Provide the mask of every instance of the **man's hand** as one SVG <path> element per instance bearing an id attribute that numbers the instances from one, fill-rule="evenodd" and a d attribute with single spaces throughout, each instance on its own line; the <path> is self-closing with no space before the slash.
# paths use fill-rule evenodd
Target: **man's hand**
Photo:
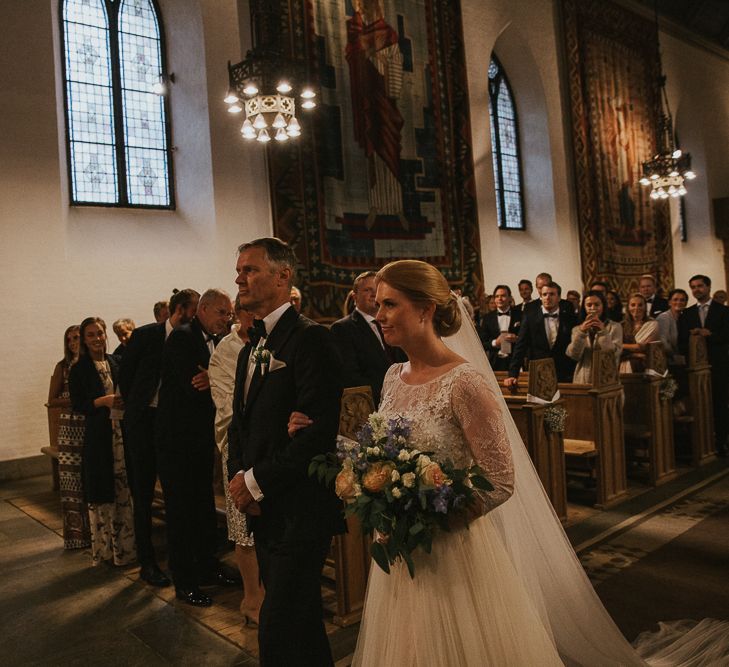
<path id="1" fill-rule="evenodd" d="M 511 343 L 515 342 L 517 338 L 515 334 L 506 332 L 502 332 L 494 342 L 494 346 L 500 348 L 505 341 Z"/>
<path id="2" fill-rule="evenodd" d="M 294 411 L 290 416 L 287 428 L 289 437 L 292 438 L 297 431 L 314 423 L 308 416 L 303 413 Z"/>
<path id="3" fill-rule="evenodd" d="M 518 378 L 512 377 L 509 377 L 505 378 L 503 383 L 505 387 L 512 390 L 516 390 L 516 389 L 518 385 Z"/>
<path id="4" fill-rule="evenodd" d="M 708 337 L 711 336 L 711 332 L 709 329 L 705 328 L 695 328 L 690 330 L 690 334 L 692 335 L 696 335 L 704 337 Z"/>
<path id="5" fill-rule="evenodd" d="M 238 510 L 242 512 L 247 512 L 254 515 L 260 515 L 260 508 L 245 483 L 244 473 L 240 472 L 233 477 L 229 484 L 229 490 L 232 498 Z M 256 506 L 249 511 L 250 505 Z"/>
<path id="6" fill-rule="evenodd" d="M 192 377 L 191 384 L 199 391 L 204 391 L 210 388 L 209 378 L 207 369 L 200 366 L 198 366 L 201 372 Z"/>

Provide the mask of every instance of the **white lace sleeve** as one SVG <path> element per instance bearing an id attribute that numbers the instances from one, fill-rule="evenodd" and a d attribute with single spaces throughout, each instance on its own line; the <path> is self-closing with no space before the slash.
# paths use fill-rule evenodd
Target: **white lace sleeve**
<path id="1" fill-rule="evenodd" d="M 483 470 L 486 477 L 494 487 L 493 491 L 484 494 L 485 513 L 505 502 L 512 495 L 514 488 L 514 471 L 510 445 L 499 405 L 483 377 L 475 371 L 458 373 L 452 388 L 451 403 L 453 413 L 461 428 L 475 461 Z"/>

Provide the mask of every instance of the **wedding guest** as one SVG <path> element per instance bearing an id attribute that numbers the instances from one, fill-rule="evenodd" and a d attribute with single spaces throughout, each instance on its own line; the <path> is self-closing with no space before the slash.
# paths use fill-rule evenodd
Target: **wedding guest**
<path id="1" fill-rule="evenodd" d="M 231 421 L 233 409 L 232 405 L 237 361 L 240 351 L 249 340 L 248 331 L 253 324 L 253 315 L 244 309 L 236 299 L 234 309 L 236 320 L 231 331 L 217 346 L 210 359 L 208 370 L 212 398 L 216 408 L 215 427 L 215 441 L 221 453 L 223 477 L 227 481 L 228 443 L 228 428 Z M 236 508 L 227 483 L 224 483 L 226 503 L 226 517 L 228 529 L 228 539 L 235 544 L 235 554 L 243 585 L 244 596 L 240 605 L 240 609 L 245 624 L 258 624 L 261 604 L 263 600 L 264 592 L 260 582 L 259 570 L 254 547 L 254 539 L 247 526 L 246 516 Z"/>
<path id="2" fill-rule="evenodd" d="M 727 292 L 724 290 L 716 290 L 713 295 L 712 298 L 713 301 L 726 306 L 727 304 Z"/>
<path id="3" fill-rule="evenodd" d="M 119 340 L 119 344 L 112 354 L 119 357 L 123 356 L 130 338 L 135 327 L 135 323 L 130 318 L 122 318 L 115 321 L 112 326 L 114 332 Z"/>
<path id="4" fill-rule="evenodd" d="M 479 329 L 479 334 L 490 361 L 493 370 L 508 370 L 512 355 L 513 346 L 516 342 L 522 315 L 521 311 L 511 306 L 511 289 L 506 285 L 496 285 L 493 297 L 497 309 L 489 313 L 485 316 Z"/>
<path id="5" fill-rule="evenodd" d="M 297 312 L 301 313 L 302 303 L 302 294 L 299 288 L 292 285 L 290 295 L 290 302 L 294 307 Z"/>
<path id="6" fill-rule="evenodd" d="M 623 348 L 619 373 L 642 373 L 645 369 L 646 350 L 649 343 L 659 341 L 660 339 L 657 322 L 648 316 L 646 300 L 642 294 L 635 292 L 629 299 L 623 327 Z"/>
<path id="7" fill-rule="evenodd" d="M 119 388 L 125 403 L 125 448 L 131 471 L 130 482 L 133 499 L 135 530 L 141 579 L 151 585 L 165 588 L 171 582 L 159 567 L 152 539 L 152 508 L 159 464 L 155 448 L 154 428 L 157 410 L 161 363 L 165 341 L 175 328 L 190 321 L 194 315 L 198 305 L 199 293 L 192 289 L 175 290 L 169 302 L 171 314 L 165 321 L 145 325 L 134 330 L 120 365 Z"/>
<path id="8" fill-rule="evenodd" d="M 570 302 L 573 306 L 575 315 L 579 317 L 581 305 L 581 297 L 579 292 L 575 290 L 568 290 L 566 296 L 566 300 Z"/>
<path id="9" fill-rule="evenodd" d="M 673 365 L 685 365 L 685 358 L 680 354 L 678 344 L 678 322 L 688 303 L 688 295 L 685 290 L 678 288 L 670 291 L 668 296 L 669 310 L 659 314 L 656 320 L 658 325 L 659 335 L 665 349 L 669 363 Z"/>
<path id="10" fill-rule="evenodd" d="M 114 393 L 118 377 L 118 359 L 107 353 L 106 325 L 100 317 L 88 317 L 80 324 L 80 353 L 78 362 L 71 368 L 69 379 L 70 396 L 74 410 L 85 415 L 85 430 L 83 448 L 83 480 L 84 496 L 89 508 L 93 565 L 109 560 L 115 565 L 126 565 L 136 560 L 136 554 L 131 497 L 127 476 L 121 426 L 115 413 L 123 408 L 123 401 Z"/>
<path id="11" fill-rule="evenodd" d="M 610 291 L 607 283 L 597 280 L 599 281 L 594 281 L 590 284 L 588 292 L 593 291 L 597 291 L 601 292 L 605 295 Z"/>
<path id="12" fill-rule="evenodd" d="M 156 323 L 162 323 L 168 318 L 170 314 L 168 301 L 159 301 L 154 304 L 153 309 L 154 318 Z"/>
<path id="13" fill-rule="evenodd" d="M 78 360 L 80 341 L 79 325 L 74 325 L 67 328 L 64 334 L 64 357 L 55 367 L 49 388 L 48 407 L 61 408 L 58 420 L 58 433 L 56 445 L 59 453 L 58 471 L 63 523 L 64 549 L 84 548 L 90 546 L 90 533 L 88 508 L 83 498 L 82 472 L 81 468 L 84 430 L 84 416 L 72 411 L 68 382 L 71 368 Z"/>
<path id="14" fill-rule="evenodd" d="M 522 312 L 528 303 L 532 302 L 533 286 L 531 281 L 527 279 L 521 279 L 518 284 L 518 289 L 522 302 L 516 307 Z"/>
<path id="15" fill-rule="evenodd" d="M 592 362 L 593 350 L 612 351 L 615 355 L 616 368 L 619 363 L 623 342 L 622 324 L 610 320 L 608 316 L 606 299 L 603 291 L 590 291 L 584 299 L 583 307 L 586 313 L 584 321 L 572 329 L 571 341 L 566 350 L 566 355 L 577 362 L 573 378 L 573 383 L 592 384 Z"/>
<path id="16" fill-rule="evenodd" d="M 724 457 L 727 453 L 727 445 L 728 417 L 727 402 L 729 398 L 729 308 L 711 300 L 711 279 L 704 275 L 694 275 L 688 283 L 697 303 L 686 309 L 679 321 L 679 348 L 684 356 L 687 356 L 690 336 L 703 336 L 706 342 L 709 361 L 711 365 L 712 393 L 716 447 L 718 455 Z"/>
<path id="17" fill-rule="evenodd" d="M 190 322 L 174 329 L 166 341 L 162 355 L 161 382 L 155 425 L 155 441 L 161 481 L 165 498 L 169 562 L 177 598 L 195 606 L 210 606 L 213 600 L 199 589 L 201 585 L 235 585 L 240 582 L 229 575 L 215 557 L 217 526 L 213 487 L 215 407 L 212 400 L 207 369 L 219 335 L 225 332 L 230 315 L 230 296 L 221 290 L 211 289 L 201 295 L 195 316 Z"/>
<path id="18" fill-rule="evenodd" d="M 551 274 L 544 272 L 537 274 L 534 282 L 535 282 L 537 294 L 539 298 L 531 302 L 524 307 L 524 311 L 527 312 L 531 311 L 535 315 L 539 313 L 542 307 L 542 288 L 549 284 L 558 284 L 553 281 Z M 572 306 L 569 301 L 560 297 L 559 302 L 559 306 L 560 312 L 571 313 Z"/>
<path id="19" fill-rule="evenodd" d="M 659 314 L 668 310 L 669 306 L 667 300 L 661 296 L 657 291 L 657 283 L 655 277 L 649 274 L 643 274 L 639 280 L 639 293 L 643 296 L 646 301 L 647 311 L 647 316 L 654 318 Z"/>
<path id="20" fill-rule="evenodd" d="M 542 285 L 540 297 L 541 305 L 537 310 L 530 304 L 522 317 L 519 333 L 509 367 L 509 376 L 503 384 L 509 388 L 515 387 L 525 358 L 533 359 L 550 358 L 554 360 L 559 382 L 571 382 L 574 372 L 574 361 L 566 355 L 566 349 L 571 339 L 571 332 L 577 321 L 569 303 L 564 307 L 560 298 L 562 288 L 556 283 L 550 282 Z"/>
<path id="21" fill-rule="evenodd" d="M 365 271 L 355 278 L 352 291 L 355 307 L 351 314 L 333 323 L 330 329 L 334 343 L 342 363 L 342 374 L 345 387 L 367 386 L 371 388 L 375 407 L 379 404 L 381 388 L 385 374 L 390 366 L 397 361 L 405 361 L 401 351 L 386 345 L 379 324 L 375 319 L 378 308 L 376 301 L 375 271 Z"/>
<path id="22" fill-rule="evenodd" d="M 606 299 L 608 311 L 608 318 L 615 322 L 622 322 L 624 318 L 623 307 L 620 296 L 617 291 L 611 290 L 607 290 L 606 295 Z"/>

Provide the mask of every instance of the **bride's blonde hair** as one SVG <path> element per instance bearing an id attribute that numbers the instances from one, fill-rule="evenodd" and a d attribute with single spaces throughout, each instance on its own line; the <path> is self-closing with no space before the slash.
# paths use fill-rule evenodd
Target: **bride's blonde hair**
<path id="1" fill-rule="evenodd" d="M 442 337 L 454 335 L 461 327 L 461 316 L 459 308 L 458 297 L 452 293 L 445 277 L 433 266 L 425 262 L 417 260 L 397 260 L 386 265 L 376 274 L 376 280 L 384 282 L 393 288 L 404 293 L 412 301 L 418 303 L 435 303 L 435 312 L 433 318 L 433 325 L 436 333 Z"/>

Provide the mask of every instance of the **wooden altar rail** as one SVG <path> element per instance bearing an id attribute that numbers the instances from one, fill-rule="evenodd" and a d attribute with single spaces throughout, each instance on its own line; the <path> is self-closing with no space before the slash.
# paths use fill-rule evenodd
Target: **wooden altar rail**
<path id="1" fill-rule="evenodd" d="M 585 472 L 594 477 L 596 497 L 595 507 L 603 508 L 612 506 L 627 498 L 627 486 L 623 429 L 623 392 L 618 378 L 614 354 L 596 349 L 593 353 L 593 384 L 558 383 L 562 403 L 567 410 L 564 438 L 565 468 L 567 472 Z M 530 374 L 521 373 L 517 393 L 525 393 Z M 501 383 L 506 373 L 497 373 Z M 507 397 L 510 393 L 505 389 L 504 393 Z"/>
<path id="2" fill-rule="evenodd" d="M 661 341 L 648 344 L 646 356 L 647 373 L 627 373 L 620 376 L 625 392 L 625 424 L 626 454 L 631 462 L 646 465 L 645 475 L 640 471 L 633 473 L 639 477 L 647 477 L 647 481 L 655 487 L 669 481 L 677 476 L 675 460 L 672 401 L 661 398 L 661 386 L 668 368 L 664 349 Z"/>
<path id="3" fill-rule="evenodd" d="M 714 460 L 716 456 L 714 448 L 713 425 L 713 409 L 711 375 L 711 367 L 708 360 L 708 353 L 705 339 L 700 336 L 690 336 L 689 341 L 689 353 L 687 373 L 688 387 L 688 410 L 692 420 L 689 426 L 692 460 L 692 466 L 702 466 Z"/>

